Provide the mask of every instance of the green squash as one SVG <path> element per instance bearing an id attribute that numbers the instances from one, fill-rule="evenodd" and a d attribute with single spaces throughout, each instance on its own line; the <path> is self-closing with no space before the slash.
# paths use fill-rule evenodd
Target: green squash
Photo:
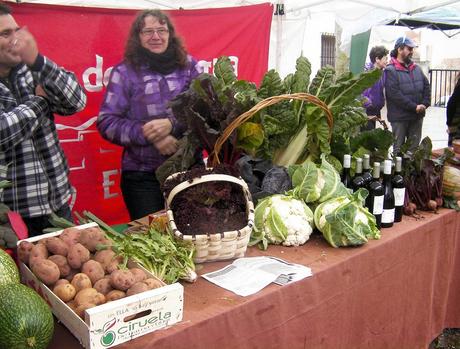
<path id="1" fill-rule="evenodd" d="M 30 348 L 37 349 L 46 349 L 53 336 L 54 328 L 54 321 L 53 316 L 49 307 L 43 299 L 32 289 L 20 283 L 12 284 L 0 285 L 0 349 L 24 349 Z"/>
<path id="2" fill-rule="evenodd" d="M 19 272 L 17 267 L 14 261 L 9 254 L 4 251 L 5 250 L 0 249 L 0 286 L 11 283 L 19 283 L 20 281 Z"/>

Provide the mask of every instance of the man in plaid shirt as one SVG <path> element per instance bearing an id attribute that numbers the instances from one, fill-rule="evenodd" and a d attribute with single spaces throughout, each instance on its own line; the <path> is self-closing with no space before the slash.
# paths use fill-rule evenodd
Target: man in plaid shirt
<path id="1" fill-rule="evenodd" d="M 0 3 L 0 180 L 9 180 L 13 186 L 3 191 L 0 201 L 21 214 L 29 230 L 29 236 L 41 234 L 43 229 L 49 226 L 48 217 L 53 212 L 62 217 L 72 220 L 68 203 L 71 195 L 71 188 L 68 178 L 68 168 L 66 159 L 59 142 L 56 127 L 54 123 L 53 112 L 62 115 L 71 115 L 83 109 L 86 103 L 86 96 L 73 73 L 66 71 L 49 59 L 40 54 L 35 39 L 26 28 L 20 28 L 12 16 L 8 6 Z"/>

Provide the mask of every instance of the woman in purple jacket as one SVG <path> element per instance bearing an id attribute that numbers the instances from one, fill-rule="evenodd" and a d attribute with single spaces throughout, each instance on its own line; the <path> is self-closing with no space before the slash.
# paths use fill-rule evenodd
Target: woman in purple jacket
<path id="1" fill-rule="evenodd" d="M 201 71 L 195 60 L 188 55 L 185 48 L 176 34 L 175 29 L 169 17 L 160 10 L 146 10 L 139 13 L 132 25 L 124 54 L 124 60 L 113 68 L 97 121 L 98 130 L 105 139 L 123 147 L 121 185 L 122 194 L 132 221 L 164 208 L 164 203 L 159 183 L 155 176 L 155 170 L 172 154 L 177 151 L 177 139 L 181 137 L 184 128 L 174 117 L 168 104 L 171 99 L 188 88 L 190 83 Z"/>
<path id="2" fill-rule="evenodd" d="M 384 93 L 384 75 L 371 87 L 367 89 L 362 93 L 365 98 L 364 106 L 366 109 L 366 114 L 369 116 L 375 116 L 381 119 L 381 110 L 384 106 L 385 102 Z M 370 50 L 369 57 L 371 62 L 365 66 L 366 70 L 378 69 L 382 70 L 386 67 L 388 58 L 387 56 L 389 52 L 384 46 L 375 46 Z M 367 125 L 365 129 L 370 130 L 374 129 L 376 125 L 376 120 L 369 120 Z"/>

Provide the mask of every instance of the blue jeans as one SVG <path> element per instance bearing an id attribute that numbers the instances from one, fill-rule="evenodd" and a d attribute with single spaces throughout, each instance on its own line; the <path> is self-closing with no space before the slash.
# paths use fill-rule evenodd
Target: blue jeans
<path id="1" fill-rule="evenodd" d="M 122 171 L 120 186 L 125 204 L 128 210 L 131 220 L 135 220 L 147 216 L 147 215 L 160 210 L 164 208 L 164 199 L 160 188 L 160 184 L 156 178 L 154 173 L 137 171 Z"/>
<path id="2" fill-rule="evenodd" d="M 398 154 L 402 145 L 409 139 L 411 143 L 409 150 L 413 153 L 419 145 L 421 140 L 423 120 L 423 116 L 418 119 L 409 121 L 405 121 L 391 122 L 392 130 L 395 140 L 393 148 L 393 153 Z"/>

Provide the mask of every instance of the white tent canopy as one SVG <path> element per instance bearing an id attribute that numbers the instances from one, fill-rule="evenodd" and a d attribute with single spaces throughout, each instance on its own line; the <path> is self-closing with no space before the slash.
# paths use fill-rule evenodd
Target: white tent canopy
<path id="1" fill-rule="evenodd" d="M 276 68 L 282 76 L 293 71 L 295 64 L 295 59 L 302 53 L 310 59 L 313 71 L 319 70 L 321 51 L 320 33 L 342 33 L 338 38 L 342 48 L 346 51 L 352 35 L 368 30 L 376 25 L 387 23 L 389 19 L 402 15 L 416 13 L 445 6 L 456 7 L 460 10 L 460 1 L 444 0 L 387 0 L 383 3 L 369 0 L 281 0 L 270 2 L 275 6 L 282 6 L 285 14 L 273 16 L 270 46 L 269 68 Z M 36 0 L 22 1 L 6 0 L 12 2 L 90 7 L 142 9 L 147 8 L 174 9 L 194 9 L 243 6 L 269 2 L 256 0 L 230 0 L 226 1 L 206 0 Z"/>

